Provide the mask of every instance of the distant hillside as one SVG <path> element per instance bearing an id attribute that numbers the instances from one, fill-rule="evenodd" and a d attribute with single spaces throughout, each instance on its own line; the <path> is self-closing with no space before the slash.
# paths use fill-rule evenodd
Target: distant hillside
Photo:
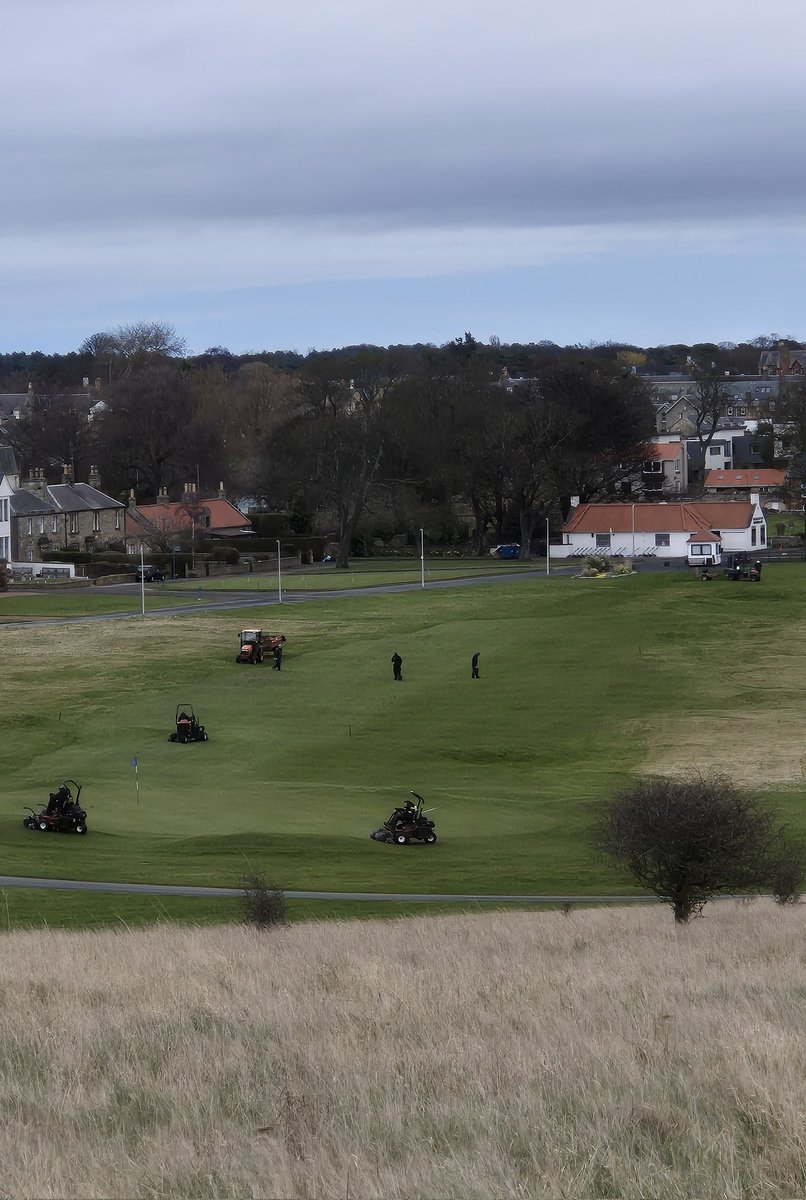
<path id="1" fill-rule="evenodd" d="M 680 931 L 662 908 L 530 915 L 522 913 L 312 925 L 262 935 L 245 928 L 85 933 L 30 932 L 3 937 L 0 998 L 2 1194 L 17 1197 L 575 1197 L 790 1197 L 806 1195 L 806 1161 L 802 1117 L 806 1104 L 806 1027 L 803 1021 L 803 953 L 806 913 L 759 903 L 710 905 L 705 918 Z"/>

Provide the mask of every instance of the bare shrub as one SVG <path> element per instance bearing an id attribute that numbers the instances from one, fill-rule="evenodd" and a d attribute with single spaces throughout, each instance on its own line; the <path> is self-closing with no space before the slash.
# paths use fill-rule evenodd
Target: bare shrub
<path id="1" fill-rule="evenodd" d="M 771 858 L 770 883 L 773 897 L 778 905 L 796 904 L 800 902 L 806 870 L 806 850 L 802 842 L 782 832 L 779 846 L 775 847 Z"/>
<path id="2" fill-rule="evenodd" d="M 6 560 L 0 558 L 0 591 L 8 591 L 8 577 L 7 564 Z"/>
<path id="3" fill-rule="evenodd" d="M 243 913 L 246 923 L 262 928 L 288 925 L 285 894 L 282 890 L 262 873 L 250 868 L 241 881 L 243 892 Z"/>
<path id="4" fill-rule="evenodd" d="M 618 792 L 603 805 L 598 828 L 598 845 L 616 861 L 624 864 L 637 882 L 671 905 L 676 923 L 687 923 L 715 895 L 736 892 L 759 892 L 770 886 L 772 866 L 781 850 L 783 837 L 776 809 L 756 796 L 737 787 L 729 777 L 696 775 L 687 780 L 658 778 L 638 781 L 632 789 Z"/>

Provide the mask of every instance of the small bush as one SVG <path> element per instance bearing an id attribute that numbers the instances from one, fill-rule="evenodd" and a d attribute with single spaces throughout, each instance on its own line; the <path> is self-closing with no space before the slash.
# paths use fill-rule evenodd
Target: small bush
<path id="1" fill-rule="evenodd" d="M 8 579 L 7 564 L 5 559 L 0 559 L 0 591 L 8 591 Z"/>
<path id="2" fill-rule="evenodd" d="M 788 838 L 782 833 L 779 846 L 773 851 L 770 875 L 771 890 L 776 903 L 782 906 L 800 903 L 806 869 L 804 848 L 801 843 Z"/>
<path id="3" fill-rule="evenodd" d="M 243 890 L 243 915 L 246 923 L 262 928 L 288 925 L 285 895 L 281 889 L 261 872 L 250 869 L 244 877 L 241 883 Z"/>
<path id="4" fill-rule="evenodd" d="M 596 573 L 603 573 L 609 571 L 612 565 L 611 560 L 608 556 L 604 555 L 591 554 L 585 557 L 585 565 L 594 569 Z"/>

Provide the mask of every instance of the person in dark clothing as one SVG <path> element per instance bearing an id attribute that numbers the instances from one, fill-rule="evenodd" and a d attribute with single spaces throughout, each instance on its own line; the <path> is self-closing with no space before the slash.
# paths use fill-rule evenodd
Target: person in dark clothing
<path id="1" fill-rule="evenodd" d="M 49 793 L 49 801 L 46 810 L 46 815 L 61 815 L 71 798 L 69 789 L 63 782 L 55 793 Z"/>
<path id="2" fill-rule="evenodd" d="M 472 657 L 471 664 L 471 678 L 476 679 L 480 678 L 478 664 L 480 655 L 479 652 L 475 652 Z"/>
<path id="3" fill-rule="evenodd" d="M 391 661 L 393 668 L 393 678 L 397 681 L 402 681 L 402 658 L 396 651 L 391 657 Z"/>
<path id="4" fill-rule="evenodd" d="M 760 560 L 756 560 L 753 566 L 753 570 L 755 573 L 755 580 L 760 582 L 762 577 L 762 563 Z"/>
<path id="5" fill-rule="evenodd" d="M 273 653 L 274 655 L 274 669 L 279 672 L 281 669 L 283 650 L 281 645 L 277 645 L 274 649 Z"/>

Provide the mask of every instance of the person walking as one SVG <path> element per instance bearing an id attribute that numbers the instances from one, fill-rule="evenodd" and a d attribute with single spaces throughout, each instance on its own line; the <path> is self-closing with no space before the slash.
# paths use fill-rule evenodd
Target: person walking
<path id="1" fill-rule="evenodd" d="M 282 658 L 283 653 L 281 645 L 277 645 L 274 649 L 273 653 L 274 655 L 274 669 L 279 672 L 281 670 Z"/>
<path id="2" fill-rule="evenodd" d="M 396 651 L 391 657 L 391 661 L 393 668 L 393 678 L 397 681 L 402 681 L 402 658 Z"/>
<path id="3" fill-rule="evenodd" d="M 480 656 L 479 652 L 475 652 L 472 657 L 471 662 L 471 678 L 476 679 L 480 678 L 478 665 Z"/>

